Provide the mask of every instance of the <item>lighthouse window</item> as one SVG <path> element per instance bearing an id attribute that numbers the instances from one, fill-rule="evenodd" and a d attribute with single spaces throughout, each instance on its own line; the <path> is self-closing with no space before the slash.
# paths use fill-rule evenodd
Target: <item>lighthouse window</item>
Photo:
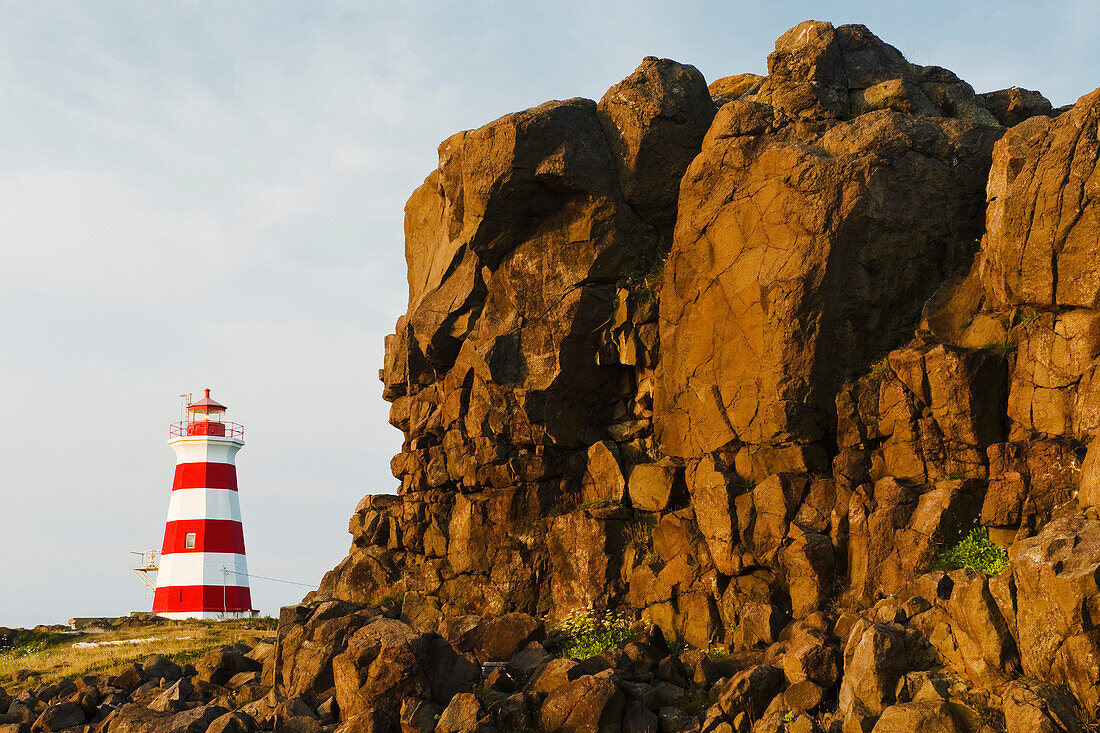
<path id="1" fill-rule="evenodd" d="M 185 549 L 194 549 L 196 544 L 196 533 L 187 533 L 185 536 Z"/>

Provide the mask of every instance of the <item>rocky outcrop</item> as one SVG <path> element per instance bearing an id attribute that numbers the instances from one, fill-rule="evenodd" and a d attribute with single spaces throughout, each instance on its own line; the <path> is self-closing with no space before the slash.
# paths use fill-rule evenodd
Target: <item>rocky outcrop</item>
<path id="1" fill-rule="evenodd" d="M 277 700 L 330 700 L 346 730 L 688 730 L 715 731 L 1074 730 L 1081 712 L 1100 704 L 1095 664 L 1093 524 L 1100 504 L 1100 449 L 1090 445 L 1100 422 L 1100 305 L 1095 300 L 1097 91 L 1058 111 L 1038 93 L 1015 88 L 981 94 L 945 68 L 916 66 L 866 28 L 807 21 L 779 37 L 765 77 L 741 73 L 708 84 L 693 67 L 651 57 L 600 99 L 550 102 L 450 137 L 439 148 L 439 164 L 405 207 L 409 305 L 386 344 L 383 395 L 406 442 L 391 464 L 400 495 L 365 497 L 351 519 L 352 551 L 301 605 L 283 611 L 277 649 L 261 674 Z M 555 659 L 554 628 L 576 610 L 615 611 L 635 623 L 636 640 L 585 660 Z M 949 560 L 945 551 L 964 537 L 992 540 L 971 552 L 992 552 L 992 563 Z M 478 663 L 494 695 L 472 694 Z M 666 640 L 694 648 L 669 654 Z"/>
<path id="2" fill-rule="evenodd" d="M 776 470 L 820 470 L 826 457 L 821 445 L 836 426 L 831 404 L 839 384 L 911 334 L 922 305 L 945 278 L 965 262 L 967 248 L 981 235 L 982 202 L 991 149 L 1000 129 L 944 118 L 920 118 L 887 110 L 811 124 L 785 120 L 780 111 L 751 100 L 724 105 L 681 185 L 680 216 L 661 299 L 661 356 L 655 419 L 662 451 L 688 459 L 723 449 L 740 452 L 738 470 L 758 480 Z"/>

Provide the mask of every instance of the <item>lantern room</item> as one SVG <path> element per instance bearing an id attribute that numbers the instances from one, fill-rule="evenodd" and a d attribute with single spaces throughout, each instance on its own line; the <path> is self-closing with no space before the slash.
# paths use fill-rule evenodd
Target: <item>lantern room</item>
<path id="1" fill-rule="evenodd" d="M 227 408 L 212 398 L 210 394 L 211 390 L 207 387 L 202 398 L 186 405 L 186 420 L 172 426 L 171 436 L 176 437 L 207 436 L 243 438 L 243 426 L 224 420 L 224 414 Z"/>

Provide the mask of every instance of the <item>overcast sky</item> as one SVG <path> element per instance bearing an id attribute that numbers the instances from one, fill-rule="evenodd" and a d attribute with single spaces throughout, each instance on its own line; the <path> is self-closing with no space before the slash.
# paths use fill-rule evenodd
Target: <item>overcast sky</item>
<path id="1" fill-rule="evenodd" d="M 1017 85 L 1040 90 L 1061 106 L 1100 85 L 1100 4 L 1090 2 L 752 3 L 508 2 L 38 2 L 0 2 L 0 387 L 5 414 L 0 423 L 0 563 L 0 625 L 56 624 L 73 616 L 118 615 L 151 607 L 130 567 L 130 552 L 160 546 L 174 463 L 166 431 L 179 414 L 178 394 L 209 387 L 248 430 L 237 468 L 250 572 L 312 585 L 348 551 L 347 519 L 362 495 L 396 490 L 387 464 L 402 442 L 379 395 L 383 338 L 403 310 L 406 296 L 402 233 L 403 202 L 436 163 L 436 145 L 450 134 L 549 99 L 600 95 L 650 54 L 696 65 L 708 80 L 743 72 L 763 73 L 776 36 L 805 18 L 864 23 L 916 63 L 945 65 L 982 91 Z M 305 587 L 255 580 L 252 599 L 267 614 L 302 597 Z"/>

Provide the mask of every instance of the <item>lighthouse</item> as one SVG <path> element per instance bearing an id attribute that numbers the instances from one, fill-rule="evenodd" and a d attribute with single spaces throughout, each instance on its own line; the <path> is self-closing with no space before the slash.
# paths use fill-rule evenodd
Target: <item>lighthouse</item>
<path id="1" fill-rule="evenodd" d="M 155 614 L 170 618 L 235 618 L 253 616 L 237 487 L 235 456 L 244 444 L 242 425 L 224 420 L 226 407 L 210 397 L 210 389 L 205 389 L 204 398 L 186 405 L 187 419 L 171 426 L 169 444 L 176 453 L 176 465 L 152 610 Z"/>

